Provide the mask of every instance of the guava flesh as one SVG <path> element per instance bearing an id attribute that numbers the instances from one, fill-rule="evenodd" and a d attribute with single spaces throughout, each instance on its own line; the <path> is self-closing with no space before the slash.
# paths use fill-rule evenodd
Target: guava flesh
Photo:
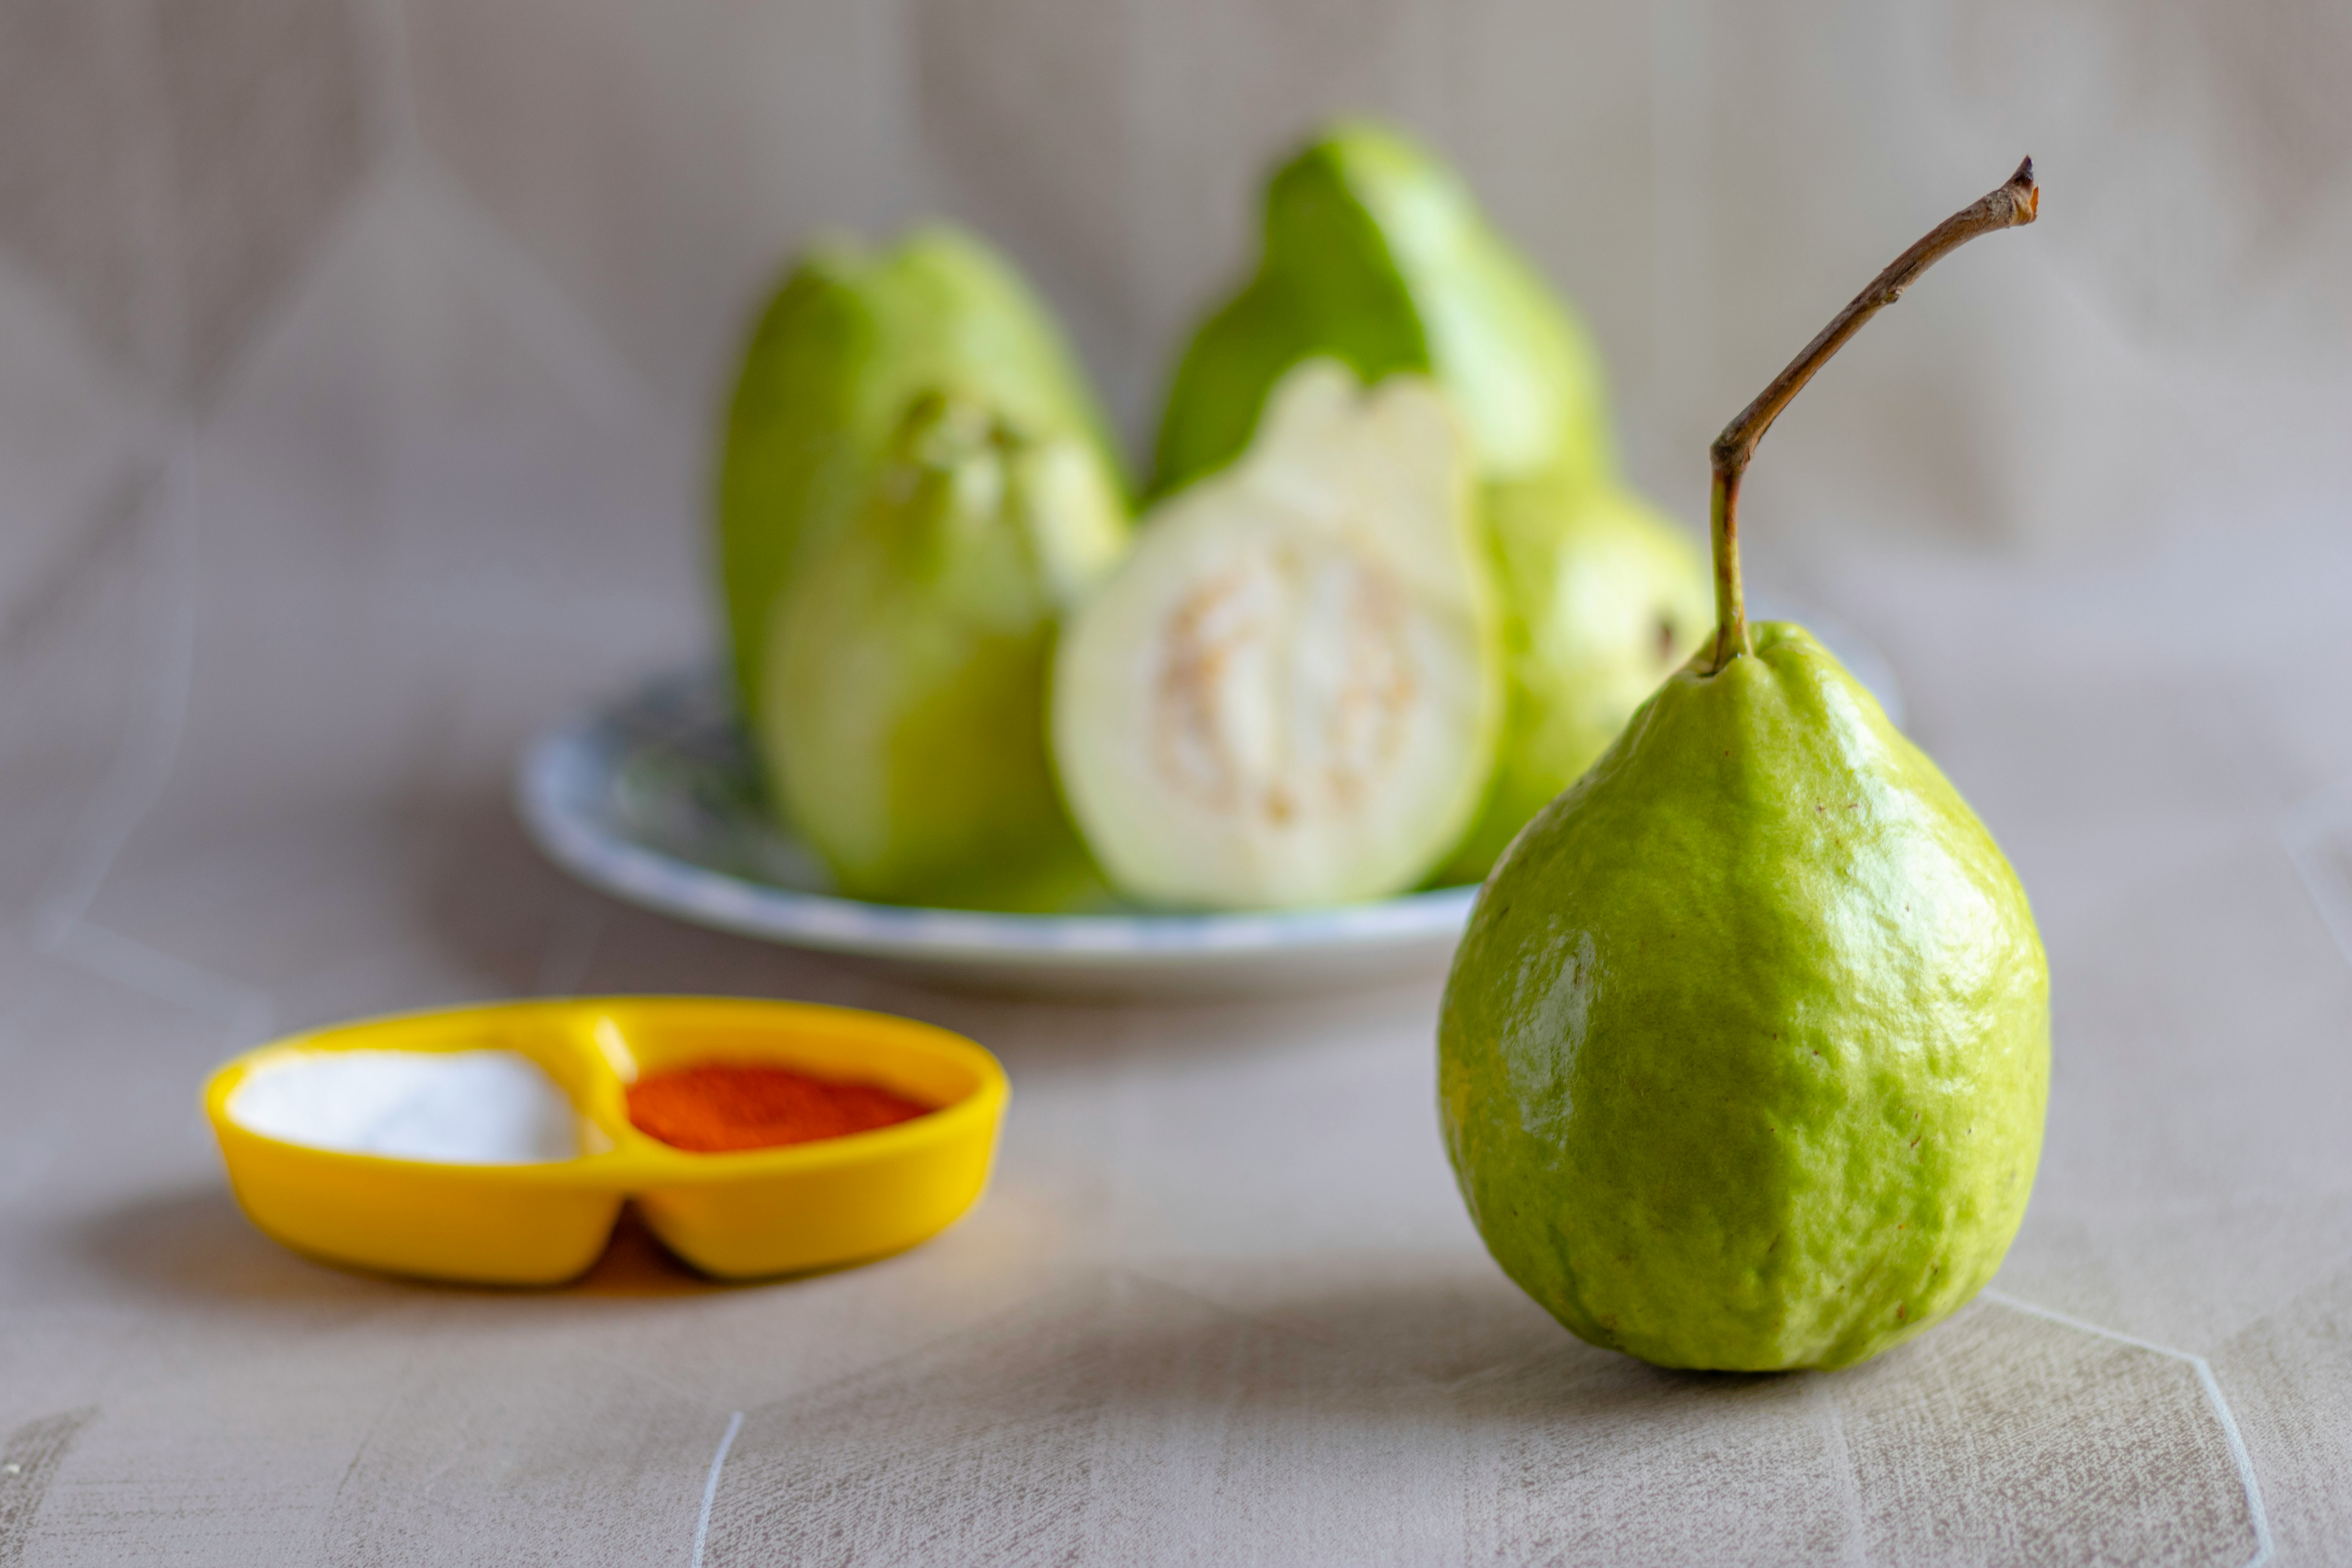
<path id="1" fill-rule="evenodd" d="M 1678 531 L 1615 482 L 1600 359 L 1580 322 L 1486 219 L 1466 187 L 1440 160 L 1392 131 L 1360 121 L 1339 123 L 1276 171 L 1265 193 L 1263 254 L 1255 276 L 1201 327 L 1179 368 L 1160 429 L 1153 489 L 1164 494 L 1234 461 L 1256 428 L 1269 386 L 1305 356 L 1336 356 L 1369 381 L 1399 371 L 1429 374 L 1447 394 L 1469 432 L 1481 483 L 1480 507 L 1505 616 L 1511 705 L 1486 805 L 1441 871 L 1442 881 L 1478 881 L 1513 834 L 1598 755 L 1636 706 L 1695 647 L 1712 603 L 1705 562 Z"/>
<path id="2" fill-rule="evenodd" d="M 1244 458 L 1159 505 L 1140 521 L 1137 549 L 1076 620 L 1056 657 L 1053 711 L 1055 763 L 1073 812 L 1114 886 L 1139 900 L 1180 908 L 1282 908 L 1378 898 L 1413 885 L 1462 835 L 1482 797 L 1503 708 L 1496 610 L 1478 551 L 1466 443 L 1448 404 L 1424 377 L 1399 374 L 1367 391 L 1337 362 L 1315 359 L 1295 368 L 1274 393 L 1264 425 Z"/>

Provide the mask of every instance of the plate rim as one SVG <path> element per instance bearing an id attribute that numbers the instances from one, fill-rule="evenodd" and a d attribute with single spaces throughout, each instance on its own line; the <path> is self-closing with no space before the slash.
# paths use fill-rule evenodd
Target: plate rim
<path id="1" fill-rule="evenodd" d="M 1427 889 L 1351 904 L 1275 911 L 1033 914 L 882 904 L 764 883 L 689 861 L 611 830 L 596 806 L 600 783 L 610 779 L 622 742 L 617 716 L 656 693 L 710 675 L 700 669 L 666 671 L 551 725 L 526 743 L 512 777 L 515 807 L 528 836 L 546 858 L 581 881 L 630 902 L 698 924 L 804 948 L 922 961 L 1017 964 L 1097 965 L 1365 951 L 1459 936 L 1479 891 L 1476 884 Z"/>

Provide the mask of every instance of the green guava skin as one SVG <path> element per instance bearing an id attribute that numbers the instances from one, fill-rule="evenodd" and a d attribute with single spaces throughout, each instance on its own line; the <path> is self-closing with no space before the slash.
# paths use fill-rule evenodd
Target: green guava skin
<path id="1" fill-rule="evenodd" d="M 1639 707 L 1711 632 L 1713 607 L 1706 566 L 1695 543 L 1637 497 L 1616 487 L 1564 493 L 1561 486 L 1538 481 L 1488 487 L 1488 542 L 1501 594 L 1509 697 L 1500 758 L 1476 825 L 1439 873 L 1439 883 L 1479 882 L 1517 831 L 1597 759 Z"/>
<path id="2" fill-rule="evenodd" d="M 1105 898 L 1101 879 L 1062 805 L 1049 759 L 1045 696 L 1059 619 L 1123 554 L 1130 531 L 1123 500 L 1091 452 L 1075 437 L 1030 441 L 969 400 L 934 395 L 917 401 L 858 517 L 800 571 L 780 601 L 753 733 L 791 826 L 825 860 L 843 893 L 881 902 L 1040 912 L 1080 907 Z"/>
<path id="3" fill-rule="evenodd" d="M 1505 1272 L 1581 1339 L 1665 1366 L 1749 1372 L 1848 1366 L 1905 1341 L 1966 1303 L 1993 1276 L 2021 1219 L 2038 1161 L 2049 1075 L 2048 969 L 2024 891 L 1992 838 L 1935 766 L 1890 725 L 1874 699 L 1799 626 L 1755 626 L 1752 650 L 1710 676 L 1696 658 L 1658 690 L 1595 766 L 1516 838 L 1481 892 L 1444 993 L 1438 1039 L 1443 1133 L 1470 1214 Z"/>
<path id="4" fill-rule="evenodd" d="M 1470 433 L 1482 480 L 1552 475 L 1579 485 L 1603 481 L 1612 473 L 1601 360 L 1581 325 L 1484 217 L 1465 186 L 1443 163 L 1397 132 L 1365 121 L 1339 121 L 1275 173 L 1265 197 L 1262 263 L 1253 279 L 1200 328 L 1180 363 L 1158 436 L 1152 491 L 1162 494 L 1227 464 L 1248 446 L 1271 386 L 1299 360 L 1320 353 L 1342 360 L 1368 384 L 1397 370 L 1429 374 L 1445 389 Z"/>
<path id="5" fill-rule="evenodd" d="M 777 602 L 796 573 L 828 545 L 861 505 L 906 409 L 919 393 L 940 386 L 962 389 L 1036 436 L 1072 433 L 1087 440 L 1110 475 L 1120 474 L 1115 442 L 1079 368 L 1045 310 L 1011 266 L 982 242 L 953 227 L 929 226 L 879 254 L 838 238 L 814 246 L 772 297 L 747 348 L 729 411 L 717 479 L 717 556 L 743 713 L 761 712 L 769 635 Z"/>

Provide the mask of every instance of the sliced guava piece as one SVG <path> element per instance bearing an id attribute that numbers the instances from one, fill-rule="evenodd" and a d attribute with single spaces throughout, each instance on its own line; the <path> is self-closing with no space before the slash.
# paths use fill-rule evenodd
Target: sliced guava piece
<path id="1" fill-rule="evenodd" d="M 894 247 L 877 254 L 845 237 L 821 241 L 797 264 L 770 303 L 747 346 L 729 413 L 717 483 L 718 558 L 743 712 L 758 715 L 776 605 L 796 573 L 827 547 L 862 505 L 909 404 L 927 388 L 960 388 L 1034 436 L 1078 436 L 1113 482 L 1120 482 L 1116 447 L 1086 379 L 1047 312 L 1011 265 L 980 239 L 948 226 L 917 228 Z"/>
<path id="2" fill-rule="evenodd" d="M 1124 501 L 1084 439 L 1068 435 L 1031 437 L 969 395 L 932 393 L 912 405 L 858 514 L 796 577 L 777 605 L 755 735 L 791 826 L 825 860 L 844 893 L 884 902 L 1035 910 L 1066 908 L 1100 894 L 1100 883 L 1058 798 L 1046 748 L 1045 705 L 1048 662 L 1058 622 L 1121 557 L 1129 533 Z"/>
<path id="3" fill-rule="evenodd" d="M 1419 882 L 1467 828 L 1490 773 L 1504 705 L 1497 618 L 1479 548 L 1469 442 L 1444 395 L 1424 376 L 1395 374 L 1368 390 L 1339 362 L 1317 359 L 1295 368 L 1275 389 L 1258 435 L 1240 461 L 1165 500 L 1141 521 L 1135 550 L 1071 623 L 1055 658 L 1051 720 L 1055 760 L 1070 808 L 1113 886 L 1131 898 L 1166 906 L 1240 909 L 1333 904 L 1389 895 Z"/>
<path id="4" fill-rule="evenodd" d="M 1394 130 L 1364 121 L 1340 121 L 1273 174 L 1265 195 L 1262 258 L 1254 278 L 1200 327 L 1175 374 L 1159 433 L 1152 488 L 1163 494 L 1235 458 L 1250 442 L 1269 389 L 1297 362 L 1313 354 L 1339 358 L 1370 381 L 1400 370 L 1429 374 L 1447 391 L 1470 437 L 1479 479 L 1495 482 L 1551 472 L 1579 485 L 1604 481 L 1613 469 L 1600 355 L 1575 315 L 1486 219 L 1465 183 L 1439 159 Z"/>

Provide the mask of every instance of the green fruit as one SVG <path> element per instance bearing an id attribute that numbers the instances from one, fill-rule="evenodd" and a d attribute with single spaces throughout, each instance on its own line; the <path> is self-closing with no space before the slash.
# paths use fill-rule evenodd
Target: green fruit
<path id="1" fill-rule="evenodd" d="M 1440 1120 L 1460 1188 L 1488 1247 L 1508 1275 L 1579 1336 L 1668 1366 L 1746 1371 L 1845 1366 L 1901 1342 L 1957 1310 L 1993 1276 L 2021 1223 L 2038 1162 L 2049 1076 L 2048 968 L 2024 891 L 1992 838 L 1934 764 L 1893 728 L 1874 699 L 1798 626 L 1747 624 L 1740 585 L 1738 496 L 1750 456 L 1769 424 L 1844 341 L 1942 255 L 1975 236 L 2032 220 L 2038 202 L 2030 160 L 2009 183 L 1937 227 L 1877 278 L 1715 442 L 1711 538 L 1718 618 L 1714 641 L 1654 694 L 1597 763 L 1514 838 L 1479 893 L 1442 1002 L 1438 1055 Z"/>
<path id="2" fill-rule="evenodd" d="M 976 238 L 949 227 L 927 227 L 877 256 L 845 240 L 819 244 L 792 272 L 768 308 L 748 348 L 730 406 L 718 479 L 718 553 L 743 712 L 759 714 L 773 608 L 790 580 L 835 538 L 866 497 L 894 431 L 917 395 L 938 386 L 960 389 L 1034 436 L 1074 434 L 1091 441 L 1108 472 L 1118 474 L 1116 453 L 1083 377 L 1045 310 L 1007 263 Z"/>
<path id="3" fill-rule="evenodd" d="M 1477 824 L 1441 873 L 1442 881 L 1474 882 L 1482 879 L 1510 839 L 1544 805 L 1575 781 L 1617 735 L 1641 702 L 1696 648 L 1710 626 L 1711 603 L 1703 559 L 1677 530 L 1630 492 L 1614 489 L 1576 491 L 1542 480 L 1489 487 L 1487 511 L 1490 543 L 1502 589 L 1510 697 L 1499 762 Z"/>
<path id="4" fill-rule="evenodd" d="M 845 893 L 881 901 L 1045 910 L 1082 900 L 1098 885 L 1057 797 L 1045 750 L 1045 687 L 1056 624 L 1117 562 L 1129 538 L 1123 502 L 1098 456 L 1082 437 L 1030 437 L 969 398 L 932 394 L 913 405 L 856 520 L 801 570 L 777 605 L 755 734 L 793 827 L 827 861 Z"/>
<path id="5" fill-rule="evenodd" d="M 1423 376 L 1394 375 L 1368 391 L 1334 361 L 1300 364 L 1274 391 L 1261 431 L 1240 462 L 1166 500 L 1143 521 L 1136 550 L 1075 621 L 1056 657 L 1052 718 L 1055 763 L 1073 813 L 1113 885 L 1139 900 L 1184 907 L 1273 908 L 1343 902 L 1396 892 L 1419 881 L 1466 828 L 1490 772 L 1504 700 L 1495 610 L 1477 544 L 1467 443 L 1446 401 Z"/>
<path id="6" fill-rule="evenodd" d="M 1697 554 L 1613 484 L 1599 357 L 1575 317 L 1488 223 L 1459 177 L 1423 149 L 1381 127 L 1349 121 L 1334 127 L 1274 174 L 1265 198 L 1264 254 L 1255 278 L 1201 328 L 1179 370 L 1160 432 L 1155 489 L 1171 490 L 1228 462 L 1247 444 L 1269 385 L 1307 354 L 1339 356 L 1368 381 L 1399 369 L 1429 373 L 1452 398 L 1472 437 L 1506 616 L 1511 709 L 1487 808 L 1442 872 L 1446 880 L 1478 880 L 1517 827 L 1586 767 L 1639 703 L 1694 646 L 1706 613 L 1706 582 Z M 1662 624 L 1673 629 L 1667 657 L 1660 657 Z"/>
<path id="7" fill-rule="evenodd" d="M 1444 163 L 1394 132 L 1363 122 L 1340 122 L 1274 174 L 1265 199 L 1263 258 L 1255 279 L 1201 328 L 1181 363 L 1159 433 L 1154 490 L 1165 493 L 1234 459 L 1249 443 L 1270 388 L 1296 363 L 1313 354 L 1339 358 L 1369 384 L 1398 370 L 1430 374 L 1454 401 L 1470 436 L 1482 480 L 1551 474 L 1580 486 L 1607 478 L 1610 463 L 1600 360 L 1581 327 L 1482 215 L 1466 188 Z"/>
<path id="8" fill-rule="evenodd" d="M 1993 840 L 1934 765 L 1888 723 L 1874 699 L 1799 627 L 1764 625 L 1754 650 L 1710 677 L 1695 662 L 1666 682 L 1591 772 L 1528 826 L 1483 889 L 1446 988 L 1440 1032 L 1440 1099 L 1446 1142 L 1469 1209 L 1504 1270 L 1581 1338 L 1665 1365 L 1746 1370 L 1845 1365 L 1901 1341 L 1967 1301 L 1992 1276 L 2020 1223 L 2036 1167 L 2048 1075 L 2047 969 L 2024 893 Z"/>

